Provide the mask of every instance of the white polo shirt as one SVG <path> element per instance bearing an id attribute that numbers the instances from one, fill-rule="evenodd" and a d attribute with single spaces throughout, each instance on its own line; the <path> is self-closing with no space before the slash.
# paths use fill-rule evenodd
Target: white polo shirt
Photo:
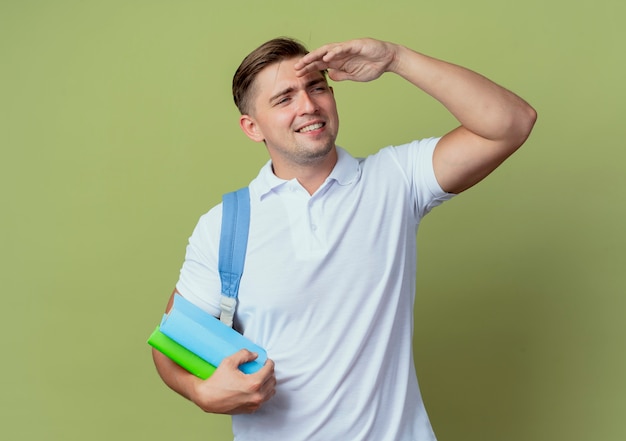
<path id="1" fill-rule="evenodd" d="M 274 360 L 277 380 L 277 394 L 254 414 L 233 416 L 234 440 L 308 440 L 372 440 L 407 441 L 435 439 L 420 394 L 413 363 L 412 342 L 416 268 L 416 232 L 421 218 L 433 208 L 453 196 L 441 190 L 435 178 L 432 165 L 432 154 L 438 139 L 432 138 L 396 147 L 388 147 L 364 159 L 356 159 L 338 147 L 338 163 L 323 185 L 311 197 L 296 180 L 286 181 L 275 177 L 269 162 L 251 183 L 251 223 L 244 274 L 241 280 L 236 325 L 246 336 L 266 349 L 269 357 Z M 219 315 L 220 283 L 217 267 L 221 218 L 221 204 L 202 216 L 190 239 L 177 288 L 182 295 L 212 314 Z"/>

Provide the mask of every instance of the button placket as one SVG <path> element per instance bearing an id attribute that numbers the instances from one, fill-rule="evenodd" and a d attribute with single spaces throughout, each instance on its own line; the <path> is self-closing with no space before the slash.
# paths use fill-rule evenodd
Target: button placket
<path id="1" fill-rule="evenodd" d="M 318 199 L 314 197 L 309 201 L 308 206 L 308 214 L 309 226 L 311 234 L 311 243 L 312 249 L 318 250 L 324 247 L 323 233 L 323 229 L 321 227 L 323 224 L 321 214 L 319 209 L 320 205 Z"/>

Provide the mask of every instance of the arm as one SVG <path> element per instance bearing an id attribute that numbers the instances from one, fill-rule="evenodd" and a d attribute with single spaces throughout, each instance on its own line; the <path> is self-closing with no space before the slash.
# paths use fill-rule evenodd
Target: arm
<path id="1" fill-rule="evenodd" d="M 212 376 L 205 381 L 191 374 L 154 348 L 152 352 L 154 363 L 161 378 L 171 389 L 193 402 L 205 412 L 227 414 L 251 413 L 257 410 L 260 406 L 274 395 L 276 382 L 274 374 L 274 363 L 269 359 L 263 368 L 254 374 L 245 374 L 238 369 L 239 365 L 255 359 L 256 355 L 246 350 L 242 350 L 223 360 Z M 173 294 L 166 309 L 170 309 L 173 299 Z"/>
<path id="2" fill-rule="evenodd" d="M 295 66 L 300 75 L 310 71 L 328 69 L 329 77 L 334 80 L 372 81 L 388 71 L 397 74 L 442 103 L 460 122 L 460 126 L 442 137 L 435 150 L 433 164 L 437 179 L 444 190 L 453 193 L 459 193 L 476 184 L 490 173 L 521 146 L 528 137 L 536 119 L 535 110 L 519 97 L 482 76 L 465 68 L 426 56 L 400 45 L 369 39 L 362 39 L 324 46 L 308 54 Z"/>

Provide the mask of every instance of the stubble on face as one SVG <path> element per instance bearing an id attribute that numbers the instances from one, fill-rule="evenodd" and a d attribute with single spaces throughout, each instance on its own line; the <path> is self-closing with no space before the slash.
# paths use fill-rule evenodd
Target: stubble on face
<path id="1" fill-rule="evenodd" d="M 333 156 L 338 125 L 338 120 L 333 93 L 324 76 L 319 71 L 302 77 L 296 77 L 293 66 L 298 59 L 295 58 L 271 65 L 259 74 L 252 85 L 253 107 L 251 111 L 264 136 L 263 140 L 273 160 L 275 160 L 298 167 L 309 167 L 328 160 L 329 155 Z"/>
<path id="2" fill-rule="evenodd" d="M 327 140 L 325 144 L 319 145 L 313 147 L 304 143 L 296 141 L 294 148 L 289 150 L 290 154 L 290 160 L 302 166 L 309 166 L 319 162 L 321 160 L 325 159 L 335 148 L 335 138 L 333 137 Z"/>

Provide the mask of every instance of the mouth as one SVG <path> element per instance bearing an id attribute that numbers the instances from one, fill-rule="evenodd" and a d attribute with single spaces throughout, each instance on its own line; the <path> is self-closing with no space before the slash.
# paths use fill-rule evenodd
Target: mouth
<path id="1" fill-rule="evenodd" d="M 314 131 L 323 128 L 326 124 L 322 122 L 317 122 L 305 126 L 297 130 L 296 131 L 296 132 L 301 133 L 306 133 Z"/>

